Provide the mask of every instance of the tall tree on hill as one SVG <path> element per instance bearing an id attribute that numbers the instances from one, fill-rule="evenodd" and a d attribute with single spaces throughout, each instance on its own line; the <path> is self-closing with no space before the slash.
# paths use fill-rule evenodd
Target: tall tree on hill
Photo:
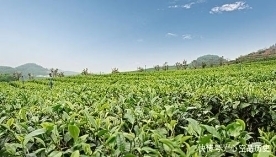
<path id="1" fill-rule="evenodd" d="M 138 67 L 137 69 L 139 72 L 143 72 L 144 70 L 142 67 Z"/>
<path id="2" fill-rule="evenodd" d="M 15 72 L 14 71 L 13 76 L 17 81 L 19 81 L 22 76 L 22 72 Z"/>
<path id="3" fill-rule="evenodd" d="M 54 71 L 54 76 L 57 77 L 58 75 L 58 71 L 57 67 Z"/>
<path id="4" fill-rule="evenodd" d="M 34 76 L 30 73 L 28 73 L 29 80 L 35 79 L 34 78 Z"/>
<path id="5" fill-rule="evenodd" d="M 160 67 L 161 66 L 158 65 L 154 66 L 154 69 L 157 71 L 161 70 L 160 69 Z"/>
<path id="6" fill-rule="evenodd" d="M 88 69 L 89 68 L 87 68 L 83 70 L 81 74 L 84 75 L 88 75 L 89 74 Z"/>
<path id="7" fill-rule="evenodd" d="M 51 68 L 50 70 L 50 74 L 48 75 L 52 75 L 49 77 L 55 77 L 53 76 L 54 72 L 54 68 Z"/>
<path id="8" fill-rule="evenodd" d="M 59 77 L 64 77 L 64 72 L 61 72 L 59 73 L 58 74 Z"/>
<path id="9" fill-rule="evenodd" d="M 195 70 L 197 67 L 197 61 L 195 60 L 194 59 L 191 63 L 192 66 Z"/>
<path id="10" fill-rule="evenodd" d="M 178 71 L 179 70 L 183 68 L 183 65 L 179 62 L 178 61 L 175 65 Z"/>
<path id="11" fill-rule="evenodd" d="M 51 77 L 55 77 L 60 76 L 59 71 L 58 70 L 60 69 L 55 68 L 57 69 L 51 68 L 50 71 L 49 76 Z"/>
<path id="12" fill-rule="evenodd" d="M 220 57 L 220 63 L 219 61 L 220 66 L 223 66 L 224 62 L 224 56 Z"/>
<path id="13" fill-rule="evenodd" d="M 207 65 L 205 62 L 202 62 L 202 68 L 205 68 Z"/>
<path id="14" fill-rule="evenodd" d="M 184 69 L 187 69 L 188 65 L 186 60 L 183 60 L 182 65 Z"/>
<path id="15" fill-rule="evenodd" d="M 163 65 L 162 69 L 165 71 L 167 71 L 169 67 L 167 62 L 166 61 Z"/>
<path id="16" fill-rule="evenodd" d="M 113 75 L 115 73 L 119 73 L 119 72 L 118 68 L 113 68 L 112 71 Z"/>

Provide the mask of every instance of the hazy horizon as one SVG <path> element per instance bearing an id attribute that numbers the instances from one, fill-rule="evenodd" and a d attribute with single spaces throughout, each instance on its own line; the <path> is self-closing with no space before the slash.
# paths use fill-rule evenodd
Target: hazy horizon
<path id="1" fill-rule="evenodd" d="M 230 59 L 234 59 L 242 55 L 270 46 L 276 42 L 275 30 L 276 26 L 275 13 L 276 0 L 257 1 L 251 0 L 246 1 L 220 0 L 156 0 L 148 1 L 144 0 L 134 1 L 119 0 L 115 2 L 110 0 L 92 1 L 88 0 L 78 1 L 71 0 L 67 1 L 63 0 L 57 1 L 50 0 L 26 1 L 13 0 L 15 1 L 1 1 L 0 10 L 1 25 L 0 30 L 0 65 L 15 67 L 27 63 L 35 63 L 46 68 L 54 67 L 67 71 L 81 72 L 86 67 L 92 72 L 111 72 L 112 68 L 116 67 L 121 71 L 136 70 L 137 66 L 150 67 L 167 62 L 171 65 L 185 59 L 190 62 L 200 56 L 209 54 L 223 56 Z"/>

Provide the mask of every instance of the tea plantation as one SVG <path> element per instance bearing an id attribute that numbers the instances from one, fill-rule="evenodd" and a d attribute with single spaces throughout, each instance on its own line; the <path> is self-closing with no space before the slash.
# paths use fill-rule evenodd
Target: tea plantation
<path id="1" fill-rule="evenodd" d="M 274 156 L 276 152 L 276 86 L 275 61 L 265 61 L 253 63 L 241 64 L 202 69 L 165 71 L 155 72 L 144 72 L 122 73 L 106 75 L 76 76 L 53 79 L 53 86 L 50 88 L 48 79 L 35 80 L 24 82 L 17 81 L 8 83 L 0 83 L 0 156 L 7 157 L 21 156 L 26 157 L 140 157 L 208 157 L 231 156 L 249 157 L 253 156 L 260 157 Z"/>

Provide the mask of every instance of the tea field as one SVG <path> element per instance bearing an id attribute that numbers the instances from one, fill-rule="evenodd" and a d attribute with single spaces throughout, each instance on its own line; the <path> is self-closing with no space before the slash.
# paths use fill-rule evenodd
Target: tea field
<path id="1" fill-rule="evenodd" d="M 152 72 L 123 73 L 107 75 L 75 76 L 53 79 L 53 85 L 50 89 L 50 80 L 46 79 L 23 82 L 0 83 L 0 156 L 11 157 L 17 156 L 28 157 L 140 157 L 211 157 L 230 156 L 249 157 L 253 156 L 260 157 L 276 156 L 276 66 L 275 61 L 264 61 L 260 62 L 201 69 Z"/>

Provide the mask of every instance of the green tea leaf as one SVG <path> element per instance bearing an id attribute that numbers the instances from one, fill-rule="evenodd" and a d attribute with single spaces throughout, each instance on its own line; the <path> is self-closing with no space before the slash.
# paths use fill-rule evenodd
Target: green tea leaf
<path id="1" fill-rule="evenodd" d="M 107 145 L 114 142 L 116 139 L 116 135 L 113 135 L 107 139 L 106 143 Z"/>
<path id="2" fill-rule="evenodd" d="M 251 105 L 250 103 L 241 103 L 240 108 L 242 109 L 247 107 Z"/>
<path id="3" fill-rule="evenodd" d="M 199 124 L 196 120 L 189 118 L 187 118 L 187 121 L 189 121 L 189 124 L 195 132 L 199 133 L 197 134 L 200 135 L 201 133 L 201 128 Z"/>
<path id="4" fill-rule="evenodd" d="M 2 117 L 0 120 L 0 125 L 6 118 L 6 117 Z"/>
<path id="5" fill-rule="evenodd" d="M 47 132 L 51 132 L 54 128 L 54 124 L 52 123 L 47 122 L 43 122 L 41 125 Z"/>
<path id="6" fill-rule="evenodd" d="M 245 129 L 246 126 L 244 121 L 240 119 L 236 119 L 237 122 L 242 126 L 242 130 L 246 130 Z"/>
<path id="7" fill-rule="evenodd" d="M 59 151 L 52 151 L 54 152 L 50 153 L 48 157 L 62 157 L 63 153 Z"/>
<path id="8" fill-rule="evenodd" d="M 44 129 L 38 129 L 34 131 L 25 136 L 25 138 L 28 138 L 36 136 L 42 134 L 43 134 L 47 131 Z"/>
<path id="9" fill-rule="evenodd" d="M 80 153 L 79 150 L 77 150 L 73 152 L 70 157 L 80 157 Z"/>
<path id="10" fill-rule="evenodd" d="M 149 147 L 142 147 L 141 150 L 146 152 L 147 153 L 152 153 L 157 154 L 157 151 L 156 150 Z"/>
<path id="11" fill-rule="evenodd" d="M 221 139 L 221 135 L 216 131 L 218 130 L 214 128 L 214 127 L 206 125 L 202 125 L 208 132 L 212 134 L 212 136 L 218 138 L 220 140 Z"/>
<path id="12" fill-rule="evenodd" d="M 68 129 L 71 136 L 74 140 L 75 141 L 77 141 L 78 138 L 80 133 L 80 129 L 75 125 L 68 125 Z"/>
<path id="13" fill-rule="evenodd" d="M 6 125 L 10 128 L 13 124 L 14 122 L 14 118 L 10 118 L 7 122 Z"/>
<path id="14" fill-rule="evenodd" d="M 24 139 L 23 144 L 26 145 L 29 141 L 29 140 L 35 136 L 42 134 L 43 134 L 47 131 L 44 129 L 38 129 L 34 131 L 25 136 Z"/>
<path id="15" fill-rule="evenodd" d="M 135 157 L 137 156 L 130 153 L 127 154 L 123 156 L 126 157 Z"/>

